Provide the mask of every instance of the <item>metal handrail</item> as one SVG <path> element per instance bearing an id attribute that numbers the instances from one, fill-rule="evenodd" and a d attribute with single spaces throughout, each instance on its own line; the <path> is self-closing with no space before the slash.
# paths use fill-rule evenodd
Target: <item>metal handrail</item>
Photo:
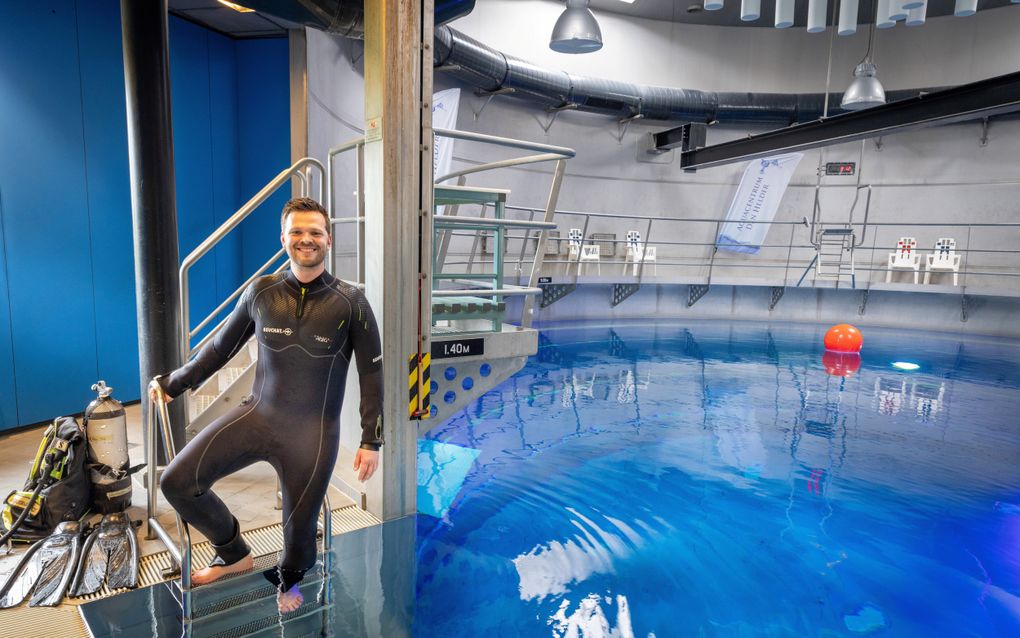
<path id="1" fill-rule="evenodd" d="M 325 171 L 325 178 L 327 190 L 327 197 L 325 205 L 331 216 L 331 224 L 344 223 L 349 220 L 359 222 L 356 243 L 355 253 L 357 264 L 357 271 L 356 278 L 359 283 L 363 283 L 365 278 L 364 267 L 364 225 L 365 217 L 364 184 L 365 162 L 364 153 L 365 135 L 333 147 L 328 150 Z M 334 161 L 337 156 L 351 150 L 356 150 L 355 172 L 357 199 L 357 214 L 351 218 L 335 218 L 336 206 L 334 188 L 333 171 Z M 330 250 L 330 257 L 328 261 L 328 269 L 332 270 L 336 255 L 335 246 Z"/>
<path id="2" fill-rule="evenodd" d="M 527 221 L 503 220 L 499 223 L 481 218 L 463 218 L 444 215 L 442 219 L 436 218 L 433 223 L 441 228 L 449 228 L 453 225 L 474 226 L 484 225 L 499 229 L 515 227 L 539 230 L 527 289 L 541 290 L 537 288 L 548 230 L 556 227 L 552 219 L 565 171 L 565 161 L 575 156 L 576 152 L 569 148 L 472 132 L 446 129 L 433 129 L 434 136 L 498 145 L 504 147 L 536 152 L 538 154 L 490 162 L 436 177 L 434 181 L 438 184 L 449 179 L 458 178 L 458 184 L 463 184 L 463 176 L 484 171 L 549 161 L 556 162 L 543 221 L 533 222 L 535 209 L 530 209 L 532 219 Z M 534 294 L 528 294 L 523 305 L 521 317 L 521 327 L 530 327 L 532 319 Z M 444 259 L 447 236 L 444 236 L 444 246 L 442 254 Z M 437 269 L 442 267 L 437 263 Z"/>
<path id="3" fill-rule="evenodd" d="M 149 384 L 150 396 L 148 415 L 146 447 L 147 445 L 146 459 L 148 466 L 146 476 L 147 502 L 147 540 L 159 539 L 163 543 L 174 562 L 180 570 L 180 580 L 182 615 L 182 621 L 186 628 L 185 635 L 190 637 L 190 622 L 192 613 L 191 592 L 192 544 L 188 524 L 174 511 L 178 528 L 179 544 L 175 543 L 156 517 L 158 491 L 157 484 L 157 439 L 161 437 L 156 428 L 157 418 L 160 423 L 164 453 L 168 464 L 175 458 L 176 452 L 174 448 L 167 405 L 167 396 L 155 377 Z"/>
<path id="4" fill-rule="evenodd" d="M 433 128 L 434 135 L 456 139 L 493 144 L 510 148 L 515 148 L 523 150 L 539 151 L 558 155 L 567 158 L 573 158 L 577 153 L 571 148 L 526 141 L 461 130 Z M 441 177 L 437 182 L 445 180 Z"/>
<path id="5" fill-rule="evenodd" d="M 207 343 L 213 339 L 229 318 L 229 315 L 224 317 L 217 323 L 215 327 L 211 330 L 191 349 L 191 353 L 201 350 Z M 289 266 L 289 261 L 284 261 L 274 270 L 272 274 L 277 274 L 281 272 Z"/>
<path id="6" fill-rule="evenodd" d="M 537 287 L 533 288 L 529 287 L 506 287 L 502 288 L 480 288 L 448 289 L 432 290 L 432 297 L 452 297 L 461 296 L 467 293 L 483 293 L 483 296 L 525 296 L 541 294 L 542 289 Z"/>
<path id="7" fill-rule="evenodd" d="M 190 297 L 188 287 L 190 269 L 200 258 L 206 254 L 260 205 L 264 202 L 291 178 L 299 174 L 306 168 L 318 168 L 321 176 L 325 177 L 325 168 L 316 158 L 307 157 L 299 160 L 290 167 L 281 172 L 188 255 L 181 264 L 179 274 L 181 319 L 182 357 L 186 361 L 191 353 L 190 342 L 191 334 L 189 312 L 189 301 Z M 320 179 L 319 188 L 319 199 L 321 202 L 324 179 Z"/>
<path id="8" fill-rule="evenodd" d="M 592 241 L 587 232 L 587 221 L 592 218 L 626 219 L 636 222 L 646 222 L 648 226 L 642 237 L 642 245 L 655 244 L 665 246 L 705 247 L 713 249 L 713 259 L 699 259 L 692 255 L 681 255 L 672 259 L 661 256 L 656 260 L 657 267 L 695 268 L 709 266 L 713 268 L 759 270 L 789 269 L 791 262 L 789 250 L 814 250 L 810 235 L 807 242 L 794 242 L 792 232 L 799 226 L 811 227 L 809 221 L 752 221 L 746 222 L 790 227 L 791 231 L 790 242 L 762 243 L 760 249 L 786 249 L 785 263 L 762 263 L 758 261 L 723 259 L 723 253 L 714 254 L 715 241 L 685 241 L 651 240 L 651 222 L 712 224 L 717 227 L 722 222 L 718 219 L 657 217 L 641 215 L 564 210 L 556 210 L 554 214 L 585 217 L 582 242 Z M 870 229 L 903 227 L 916 228 L 940 228 L 965 230 L 980 229 L 1019 229 L 1020 222 L 967 222 L 953 221 L 937 222 L 873 221 L 866 218 L 862 221 L 835 222 L 835 226 Z M 1018 278 L 1020 273 L 997 268 L 989 264 L 971 264 L 960 268 L 959 275 Z M 966 255 L 1020 255 L 1020 250 L 977 248 L 966 244 L 956 248 L 956 253 Z M 525 233 L 507 234 L 506 241 L 522 241 L 521 255 L 516 259 L 516 271 L 520 273 L 524 263 L 535 261 L 524 251 L 531 234 Z M 876 244 L 864 246 L 863 236 L 855 241 L 855 249 L 869 251 L 873 262 L 875 253 L 895 249 L 892 245 Z M 543 256 L 543 264 L 567 266 L 568 270 L 578 263 L 577 257 Z M 467 257 L 468 261 L 453 259 L 445 261 L 448 266 L 471 265 L 477 262 L 476 258 L 458 250 L 457 256 Z M 859 272 L 883 272 L 887 269 L 876 262 L 873 266 L 866 263 L 855 266 Z M 504 208 L 533 217 L 536 207 L 508 205 Z M 598 243 L 625 244 L 623 239 L 597 239 Z M 489 255 L 481 257 L 480 263 L 487 263 L 493 258 Z M 470 236 L 470 233 L 450 231 L 456 236 Z M 567 242 L 567 238 L 561 237 L 552 241 Z M 807 263 L 807 259 L 798 259 L 792 261 Z M 641 262 L 639 274 L 645 265 Z"/>
<path id="9" fill-rule="evenodd" d="M 554 222 L 546 222 L 522 220 L 502 219 L 494 219 L 479 217 L 445 217 L 438 219 L 434 222 L 437 225 L 448 225 L 453 226 L 460 225 L 483 226 L 495 228 L 501 227 L 512 228 L 543 229 L 555 229 L 559 226 Z"/>
<path id="10" fill-rule="evenodd" d="M 161 437 L 167 465 L 175 458 L 176 454 L 173 443 L 166 393 L 154 377 L 148 388 L 155 396 L 150 395 L 146 439 L 148 469 L 146 477 L 147 503 L 147 540 L 158 539 L 166 548 L 174 564 L 180 570 L 180 582 L 183 637 L 188 638 L 192 637 L 193 610 L 192 597 L 192 542 L 188 523 L 175 511 L 179 541 L 174 541 L 157 519 L 158 497 L 158 470 L 156 464 L 157 439 Z M 332 603 L 331 573 L 333 564 L 332 553 L 332 509 L 328 494 L 324 494 L 322 506 L 323 526 L 323 542 L 322 585 L 318 595 L 319 603 L 325 607 Z M 160 425 L 159 432 L 156 426 L 157 419 Z"/>
<path id="11" fill-rule="evenodd" d="M 189 332 L 189 339 L 199 333 L 202 329 L 225 309 L 254 281 L 285 254 L 285 249 L 281 248 L 266 262 L 212 312 L 209 316 Z M 197 346 L 190 351 L 193 352 L 197 351 L 201 346 Z"/>

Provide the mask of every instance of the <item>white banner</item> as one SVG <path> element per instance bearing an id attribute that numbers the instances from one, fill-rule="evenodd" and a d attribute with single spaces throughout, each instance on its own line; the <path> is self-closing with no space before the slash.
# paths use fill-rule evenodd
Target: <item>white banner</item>
<path id="1" fill-rule="evenodd" d="M 726 216 L 727 223 L 722 227 L 716 244 L 719 249 L 755 254 L 759 251 L 779 206 L 792 175 L 802 157 L 803 153 L 792 153 L 754 160 L 748 164 Z"/>
<path id="2" fill-rule="evenodd" d="M 432 124 L 434 129 L 447 129 L 452 130 L 456 129 L 460 95 L 460 88 L 453 88 L 433 94 L 432 116 L 433 120 Z M 436 136 L 434 147 L 434 178 L 450 173 L 452 169 L 454 139 Z"/>

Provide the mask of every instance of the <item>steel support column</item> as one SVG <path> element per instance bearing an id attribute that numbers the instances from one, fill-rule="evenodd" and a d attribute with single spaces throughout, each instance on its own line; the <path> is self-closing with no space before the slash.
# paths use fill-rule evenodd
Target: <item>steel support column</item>
<path id="1" fill-rule="evenodd" d="M 166 0 L 121 0 L 121 14 L 132 211 L 141 394 L 144 400 L 150 378 L 181 366 L 181 345 L 178 271 L 179 263 L 171 118 Z M 178 450 L 185 442 L 185 421 L 184 400 L 169 404 L 174 443 Z M 143 423 L 147 422 L 148 402 L 143 400 Z"/>
<path id="2" fill-rule="evenodd" d="M 368 486 L 368 510 L 386 521 L 416 513 L 417 424 L 408 416 L 408 358 L 427 345 L 431 316 L 429 280 L 420 275 L 428 272 L 431 262 L 432 156 L 431 109 L 432 73 L 432 0 L 365 0 L 365 96 L 366 140 L 364 151 L 366 293 L 381 328 L 385 372 L 384 419 L 385 440 L 380 471 Z"/>

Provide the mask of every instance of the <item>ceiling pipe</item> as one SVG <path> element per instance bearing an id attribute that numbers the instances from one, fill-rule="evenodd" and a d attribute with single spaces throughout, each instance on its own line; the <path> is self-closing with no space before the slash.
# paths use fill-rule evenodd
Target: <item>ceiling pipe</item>
<path id="1" fill-rule="evenodd" d="M 569 105 L 579 111 L 597 113 L 623 119 L 640 115 L 645 119 L 678 122 L 716 123 L 723 122 L 786 124 L 811 121 L 823 116 L 825 93 L 797 94 L 734 92 L 716 92 L 642 85 L 577 75 L 558 70 L 545 69 L 527 61 L 502 53 L 447 26 L 435 29 L 434 64 L 447 70 L 450 75 L 485 92 L 499 92 L 535 102 L 546 108 L 559 108 Z M 921 90 L 888 91 L 889 100 L 916 96 Z M 830 105 L 840 103 L 842 93 L 830 93 L 829 98 L 829 115 L 845 112 Z"/>
<path id="2" fill-rule="evenodd" d="M 822 93 L 798 94 L 734 92 L 710 92 L 693 89 L 658 87 L 569 74 L 563 71 L 545 69 L 530 62 L 498 51 L 440 23 L 440 15 L 447 21 L 465 15 L 473 9 L 475 0 L 435 0 L 434 63 L 456 78 L 483 91 L 508 93 L 550 108 L 570 106 L 580 111 L 602 114 L 622 119 L 640 115 L 644 118 L 662 121 L 712 123 L 716 122 L 789 124 L 814 120 L 822 116 L 826 95 Z M 347 37 L 362 38 L 364 32 L 362 3 L 357 0 L 245 0 L 245 5 L 264 13 Z M 904 99 L 932 89 L 913 89 L 887 92 L 889 100 Z M 842 94 L 830 93 L 829 104 L 839 104 Z M 830 107 L 829 116 L 844 111 Z"/>

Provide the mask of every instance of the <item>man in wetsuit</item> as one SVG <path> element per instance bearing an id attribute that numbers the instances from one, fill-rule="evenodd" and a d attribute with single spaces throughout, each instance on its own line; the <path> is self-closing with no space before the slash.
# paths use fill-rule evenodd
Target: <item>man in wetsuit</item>
<path id="1" fill-rule="evenodd" d="M 278 472 L 282 488 L 284 545 L 278 569 L 265 573 L 278 587 L 278 605 L 282 613 L 295 610 L 304 602 L 297 584 L 315 561 L 317 518 L 338 453 L 340 416 L 347 372 L 352 354 L 356 357 L 361 389 L 361 444 L 353 463 L 359 479 L 365 481 L 377 470 L 382 439 L 382 359 L 379 336 L 373 314 L 362 292 L 325 272 L 324 264 L 331 243 L 330 226 L 326 209 L 310 198 L 297 198 L 286 203 L 281 218 L 281 241 L 290 259 L 290 271 L 259 278 L 247 288 L 220 332 L 187 365 L 156 379 L 169 400 L 209 379 L 255 334 L 259 352 L 252 395 L 208 426 L 186 445 L 164 471 L 160 486 L 165 496 L 182 517 L 209 539 L 217 553 L 209 566 L 193 573 L 192 582 L 198 585 L 253 568 L 252 553 L 241 536 L 238 522 L 211 489 L 215 481 L 258 461 L 268 461 Z"/>

